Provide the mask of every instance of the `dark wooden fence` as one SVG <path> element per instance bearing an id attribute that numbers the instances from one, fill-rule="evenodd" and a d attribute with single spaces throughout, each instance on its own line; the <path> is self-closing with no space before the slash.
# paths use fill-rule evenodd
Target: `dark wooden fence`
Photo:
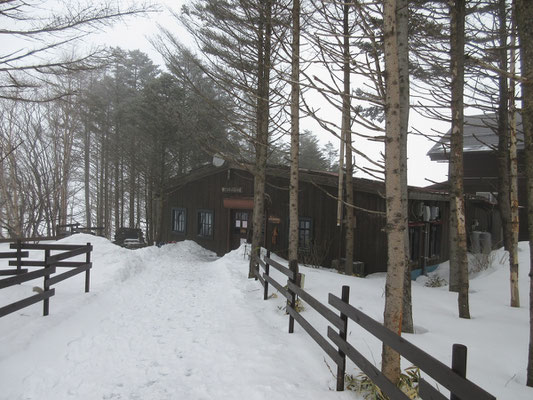
<path id="1" fill-rule="evenodd" d="M 56 235 L 57 236 L 43 236 L 27 237 L 18 239 L 16 238 L 6 238 L 0 239 L 0 243 L 12 243 L 17 240 L 21 240 L 23 242 L 32 242 L 49 241 L 53 241 L 61 239 L 65 237 L 65 235 L 60 236 Z"/>
<path id="2" fill-rule="evenodd" d="M 102 234 L 105 228 L 106 227 L 82 227 L 81 224 L 76 222 L 71 224 L 56 225 L 56 232 L 58 232 L 58 235 L 66 236 L 71 235 L 77 233 L 86 233 L 98 235 Z"/>
<path id="3" fill-rule="evenodd" d="M 353 362 L 392 400 L 410 400 L 407 396 L 383 375 L 378 369 L 347 341 L 348 321 L 352 320 L 382 342 L 396 351 L 441 385 L 451 392 L 450 400 L 492 400 L 496 398 L 466 378 L 466 361 L 467 349 L 464 345 L 454 344 L 452 350 L 452 369 L 429 354 L 420 349 L 356 308 L 349 304 L 349 286 L 342 286 L 341 298 L 329 292 L 328 303 L 332 308 L 323 304 L 297 285 L 298 278 L 293 271 L 270 258 L 269 250 L 265 258 L 259 260 L 259 267 L 255 269 L 255 275 L 264 287 L 264 300 L 268 299 L 269 284 L 288 299 L 287 309 L 289 316 L 289 333 L 294 332 L 294 320 L 309 334 L 337 366 L 337 391 L 343 391 L 347 356 Z M 318 332 L 296 309 L 296 297 L 307 303 L 331 324 L 327 329 L 327 339 Z M 419 381 L 419 397 L 425 400 L 443 400 L 447 398 L 423 378 Z M 271 266 L 288 277 L 287 285 L 285 286 L 274 280 L 270 275 Z"/>
<path id="4" fill-rule="evenodd" d="M 78 233 L 86 233 L 99 236 L 103 236 L 103 232 L 106 227 L 86 227 L 80 226 L 80 223 L 72 223 L 74 224 L 56 225 L 56 230 L 57 234 L 54 236 L 40 236 L 17 238 L 0 238 L 0 243 L 11 243 L 17 240 L 21 240 L 23 242 L 35 242 L 57 240 L 62 239 L 71 235 Z"/>
<path id="5" fill-rule="evenodd" d="M 0 270 L 0 276 L 12 276 L 0 280 L 0 290 L 5 288 L 40 278 L 44 278 L 42 292 L 0 308 L 0 317 L 10 314 L 35 303 L 43 301 L 43 316 L 49 315 L 49 300 L 55 293 L 53 286 L 62 281 L 78 274 L 85 272 L 85 293 L 89 292 L 90 286 L 90 270 L 92 266 L 91 257 L 92 246 L 89 242 L 85 245 L 53 244 L 34 244 L 18 241 L 9 246 L 16 251 L 0 253 L 0 258 L 10 258 L 8 265 L 16 268 Z M 35 260 L 22 260 L 29 257 L 29 250 L 43 250 L 43 259 Z M 73 261 L 69 259 L 85 254 L 85 261 Z M 57 268 L 68 268 L 68 271 L 56 274 Z M 30 272 L 28 268 L 39 268 Z M 55 254 L 51 254 L 52 250 Z"/>

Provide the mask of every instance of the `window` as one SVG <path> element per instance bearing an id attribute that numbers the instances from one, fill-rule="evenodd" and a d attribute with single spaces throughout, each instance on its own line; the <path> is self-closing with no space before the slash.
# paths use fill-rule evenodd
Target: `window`
<path id="1" fill-rule="evenodd" d="M 304 249 L 308 249 L 311 247 L 312 233 L 312 218 L 299 218 L 299 248 Z"/>
<path id="2" fill-rule="evenodd" d="M 173 232 L 185 234 L 186 232 L 186 209 L 184 208 L 173 208 L 172 211 L 172 230 Z"/>
<path id="3" fill-rule="evenodd" d="M 248 211 L 235 211 L 234 218 L 234 233 L 246 233 L 246 232 L 248 228 L 249 221 L 248 220 L 249 215 Z"/>
<path id="4" fill-rule="evenodd" d="M 439 258 L 441 251 L 442 225 L 438 223 L 433 223 L 430 225 L 429 238 L 429 258 Z"/>
<path id="5" fill-rule="evenodd" d="M 419 258 L 423 255 L 424 225 L 424 223 L 409 223 L 409 249 L 410 261 L 414 262 L 418 262 Z"/>
<path id="6" fill-rule="evenodd" d="M 424 223 L 418 222 L 409 223 L 410 260 L 413 262 L 418 262 L 421 257 L 427 257 L 427 259 L 435 259 L 440 257 L 442 233 L 442 224 L 439 222 Z"/>
<path id="7" fill-rule="evenodd" d="M 198 236 L 207 237 L 213 237 L 213 212 L 209 210 L 198 210 Z"/>

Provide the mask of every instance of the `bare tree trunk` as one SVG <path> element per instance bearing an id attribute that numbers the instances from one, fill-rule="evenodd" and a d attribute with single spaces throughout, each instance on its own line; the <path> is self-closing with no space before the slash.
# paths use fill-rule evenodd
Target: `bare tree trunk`
<path id="1" fill-rule="evenodd" d="M 519 227 L 518 204 L 518 160 L 516 144 L 516 132 L 515 95 L 516 87 L 514 79 L 510 80 L 508 100 L 509 136 L 509 211 L 510 225 L 509 254 L 509 262 L 511 277 L 511 306 L 520 307 L 520 294 L 518 290 L 518 237 Z M 516 44 L 516 28 L 515 7 L 514 1 L 511 10 L 511 61 L 510 70 L 511 76 L 515 76 L 516 64 L 515 60 L 516 56 L 515 48 Z M 500 27 L 503 36 L 506 27 Z"/>
<path id="2" fill-rule="evenodd" d="M 120 203 L 121 195 L 120 191 L 121 185 L 120 173 L 119 156 L 115 155 L 114 157 L 115 159 L 113 163 L 114 183 L 114 189 L 113 194 L 114 200 L 114 231 L 116 232 L 120 226 Z"/>
<path id="3" fill-rule="evenodd" d="M 470 319 L 468 291 L 469 287 L 468 274 L 467 246 L 464 199 L 463 174 L 463 144 L 464 106 L 463 102 L 464 82 L 464 32 L 465 10 L 465 0 L 457 0 L 450 6 L 451 28 L 451 45 L 450 49 L 452 81 L 451 107 L 452 117 L 450 167 L 450 194 L 451 222 L 450 231 L 454 230 L 453 240 L 449 245 L 454 248 L 457 264 L 459 293 L 458 298 L 459 317 Z"/>
<path id="4" fill-rule="evenodd" d="M 16 154 L 14 151 L 13 141 L 9 137 L 8 146 L 6 151 L 9 155 L 6 160 L 8 161 L 7 183 L 4 190 L 4 198 L 6 201 L 6 210 L 8 226 L 7 228 L 9 237 L 12 238 L 20 238 L 23 236 L 22 229 L 22 217 L 20 214 L 21 209 L 20 204 L 20 194 L 17 179 L 17 171 Z"/>
<path id="5" fill-rule="evenodd" d="M 124 208 L 125 204 L 124 200 L 125 190 L 124 191 L 125 186 L 124 165 L 124 161 L 123 157 L 121 157 L 120 170 L 120 196 L 119 201 L 120 199 L 120 227 L 124 227 Z"/>
<path id="6" fill-rule="evenodd" d="M 104 164 L 104 169 L 103 173 L 104 179 L 104 211 L 103 209 L 104 216 L 105 236 L 110 239 L 112 235 L 112 214 L 111 212 L 113 207 L 111 186 L 110 167 L 109 163 L 107 159 L 109 154 L 106 150 L 106 161 Z"/>
<path id="7" fill-rule="evenodd" d="M 92 215 L 90 197 L 90 159 L 91 137 L 91 133 L 88 127 L 88 123 L 85 124 L 84 147 L 84 187 L 85 205 L 85 209 L 86 219 L 85 223 L 88 228 L 92 228 Z"/>
<path id="8" fill-rule="evenodd" d="M 162 243 L 163 241 L 162 232 L 162 228 L 164 220 L 163 215 L 163 195 L 160 191 L 154 200 L 155 203 L 154 207 L 155 215 L 154 213 L 155 229 L 155 233 L 156 231 L 155 237 L 156 243 Z"/>
<path id="9" fill-rule="evenodd" d="M 131 162 L 129 170 L 129 227 L 131 228 L 135 227 L 135 205 L 136 183 L 136 173 L 135 162 Z"/>
<path id="10" fill-rule="evenodd" d="M 257 127 L 257 133 L 255 141 L 256 164 L 254 168 L 254 198 L 253 221 L 252 249 L 249 272 L 249 278 L 253 277 L 260 253 L 261 243 L 264 221 L 266 170 L 266 165 L 268 149 L 269 117 L 269 104 L 271 48 L 272 24 L 271 18 L 272 6 L 271 0 L 261 0 L 260 25 L 260 31 L 258 69 Z"/>
<path id="11" fill-rule="evenodd" d="M 351 105 L 350 96 L 351 92 L 350 71 L 350 34 L 349 19 L 350 3 L 343 4 L 343 85 L 342 120 L 341 124 L 342 136 L 346 142 L 345 146 L 346 150 L 346 203 L 354 205 L 353 174 L 352 147 L 351 124 L 351 114 L 350 109 Z M 354 209 L 351 207 L 345 207 L 346 222 L 345 239 L 346 243 L 345 258 L 345 272 L 348 276 L 353 274 L 354 246 L 355 220 Z"/>
<path id="12" fill-rule="evenodd" d="M 450 266 L 449 275 L 449 291 L 459 293 L 459 267 L 456 248 L 455 244 L 457 241 L 457 230 L 452 228 L 456 226 L 456 223 L 454 222 L 455 212 L 454 204 L 452 201 L 450 195 L 450 218 L 449 241 L 449 262 Z M 451 188 L 452 175 L 453 177 L 451 158 L 448 167 L 448 180 L 450 184 L 450 192 Z"/>
<path id="13" fill-rule="evenodd" d="M 516 12 L 519 40 L 521 53 L 520 55 L 522 75 L 523 80 L 521 85 L 523 102 L 522 103 L 522 112 L 525 146 L 527 185 L 527 197 L 528 221 L 530 252 L 530 302 L 529 306 L 530 316 L 530 335 L 527 372 L 527 385 L 533 388 L 533 9 L 531 1 L 523 0 L 516 0 Z"/>
<path id="14" fill-rule="evenodd" d="M 409 81 L 409 58 L 408 35 L 408 0 L 397 0 L 397 31 L 398 38 L 400 90 L 400 115 L 401 127 L 400 148 L 402 160 L 407 160 L 407 146 L 409 122 L 410 100 Z M 414 328 L 412 310 L 411 285 L 411 276 L 409 262 L 406 262 L 405 269 L 403 296 L 403 305 L 402 332 L 409 333 L 414 333 Z M 402 196 L 403 204 L 403 211 L 408 217 L 408 192 L 407 167 L 400 170 L 401 176 Z M 409 230 L 405 228 L 404 233 L 405 236 L 404 241 L 406 258 L 409 254 Z"/>
<path id="15" fill-rule="evenodd" d="M 300 0 L 293 0 L 292 16 L 291 75 L 291 142 L 290 155 L 291 159 L 290 164 L 289 201 L 289 265 L 291 270 L 297 274 L 298 272 L 298 251 L 299 243 L 298 239 L 299 217 L 298 203 L 299 189 L 299 108 L 300 86 L 299 80 L 300 56 Z"/>
<path id="16" fill-rule="evenodd" d="M 151 181 L 147 177 L 145 180 L 146 184 L 145 193 L 146 216 L 147 234 L 147 243 L 151 245 L 154 241 L 154 234 L 153 211 L 153 185 Z"/>
<path id="17" fill-rule="evenodd" d="M 68 210 L 69 188 L 72 166 L 72 151 L 75 127 L 74 128 L 73 106 L 70 99 L 68 99 L 66 104 L 62 111 L 63 124 L 62 141 L 62 157 L 59 161 L 61 174 L 60 179 L 60 206 L 61 224 L 65 224 L 69 222 L 67 220 Z"/>
<path id="18" fill-rule="evenodd" d="M 513 237 L 511 214 L 510 181 L 510 152 L 509 145 L 510 141 L 509 126 L 509 115 L 508 111 L 509 101 L 508 77 L 500 73 L 499 80 L 498 132 L 499 139 L 498 148 L 498 202 L 503 226 L 504 246 L 510 255 L 510 277 L 511 307 L 519 307 L 518 276 L 518 266 L 514 260 L 511 260 L 511 253 Z M 499 69 L 506 72 L 508 68 L 507 57 L 507 23 L 506 0 L 499 0 L 498 9 L 499 31 Z"/>
<path id="19" fill-rule="evenodd" d="M 385 180 L 386 202 L 387 238 L 388 261 L 385 294 L 384 326 L 397 334 L 401 334 L 402 323 L 403 297 L 404 280 L 407 258 L 405 241 L 407 225 L 407 216 L 404 211 L 404 204 L 401 174 L 398 172 L 407 167 L 401 148 L 400 85 L 399 50 L 397 33 L 396 0 L 384 0 L 384 26 L 385 76 L 386 99 L 385 106 L 386 135 L 385 144 Z M 400 355 L 384 344 L 382 355 L 382 371 L 389 380 L 394 383 L 398 382 L 400 374 Z"/>
<path id="20" fill-rule="evenodd" d="M 100 142 L 100 155 L 98 176 L 99 176 L 98 184 L 97 207 L 97 226 L 104 227 L 102 234 L 107 237 L 107 231 L 105 215 L 106 201 L 105 196 L 106 188 L 105 175 L 106 153 L 107 155 L 106 143 L 107 141 L 103 133 Z"/>
<path id="21" fill-rule="evenodd" d="M 142 211 L 141 213 L 141 178 L 139 174 L 138 178 L 137 187 L 137 200 L 136 198 L 137 204 L 137 210 L 136 217 L 135 228 L 140 228 L 140 223 Z M 146 204 L 146 195 L 144 200 Z"/>

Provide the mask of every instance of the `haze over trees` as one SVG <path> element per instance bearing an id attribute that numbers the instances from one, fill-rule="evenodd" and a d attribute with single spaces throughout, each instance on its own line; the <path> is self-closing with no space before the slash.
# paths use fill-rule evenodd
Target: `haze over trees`
<path id="1" fill-rule="evenodd" d="M 105 236 L 112 237 L 115 228 L 125 226 L 146 228 L 148 241 L 158 240 L 161 201 L 172 177 L 183 173 L 210 160 L 212 156 L 203 150 L 193 132 L 209 131 L 211 135 L 225 136 L 224 126 L 200 106 L 202 102 L 194 93 L 186 90 L 175 77 L 159 70 L 144 53 L 112 49 L 112 55 L 106 68 L 88 72 L 84 71 L 71 74 L 62 84 L 69 90 L 76 89 L 76 94 L 39 104 L 3 100 L 0 104 L 2 138 L 2 147 L 6 153 L 2 165 L 3 178 L 0 183 L 3 203 L 1 219 L 2 225 L 10 237 L 27 237 L 56 234 L 56 225 L 81 220 L 88 227 L 103 227 Z"/>
<path id="2" fill-rule="evenodd" d="M 61 88 L 57 78 L 66 73 L 77 71 L 94 69 L 106 62 L 106 53 L 96 48 L 83 52 L 75 52 L 72 45 L 79 45 L 81 40 L 91 32 L 108 26 L 127 17 L 148 13 L 156 9 L 147 2 L 139 1 L 129 3 L 93 2 L 81 0 L 64 2 L 60 1 L 54 2 L 43 0 L 26 1 L 22 0 L 2 0 L 0 4 L 0 19 L 1 23 L 0 36 L 3 45 L 0 55 L 0 98 L 15 100 L 45 100 L 62 96 L 73 92 L 58 91 L 41 93 L 35 89 L 45 86 Z"/>

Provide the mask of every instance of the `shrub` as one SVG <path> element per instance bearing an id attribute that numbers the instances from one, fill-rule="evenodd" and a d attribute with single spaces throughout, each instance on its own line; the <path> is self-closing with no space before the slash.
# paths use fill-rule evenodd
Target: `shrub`
<path id="1" fill-rule="evenodd" d="M 433 275 L 428 277 L 427 281 L 425 282 L 424 286 L 429 287 L 434 287 L 432 288 L 438 287 L 442 287 L 447 285 L 447 281 L 437 275 Z"/>
<path id="2" fill-rule="evenodd" d="M 470 254 L 469 261 L 469 272 L 476 273 L 489 269 L 493 264 L 495 257 L 494 253 L 491 252 L 490 254 L 478 253 Z"/>
<path id="3" fill-rule="evenodd" d="M 324 239 L 322 242 L 314 241 L 310 244 L 309 248 L 303 249 L 298 249 L 298 255 L 299 261 L 305 265 L 316 268 L 323 266 L 328 254 L 330 248 L 333 242 L 333 239 Z"/>
<path id="4" fill-rule="evenodd" d="M 361 395 L 365 400 L 390 400 L 373 381 L 368 376 L 361 372 L 355 376 L 346 374 L 345 381 L 347 385 L 346 389 L 354 391 Z M 420 379 L 420 368 L 413 366 L 407 368 L 401 373 L 398 388 L 408 397 L 413 400 L 418 398 L 418 386 Z"/>

